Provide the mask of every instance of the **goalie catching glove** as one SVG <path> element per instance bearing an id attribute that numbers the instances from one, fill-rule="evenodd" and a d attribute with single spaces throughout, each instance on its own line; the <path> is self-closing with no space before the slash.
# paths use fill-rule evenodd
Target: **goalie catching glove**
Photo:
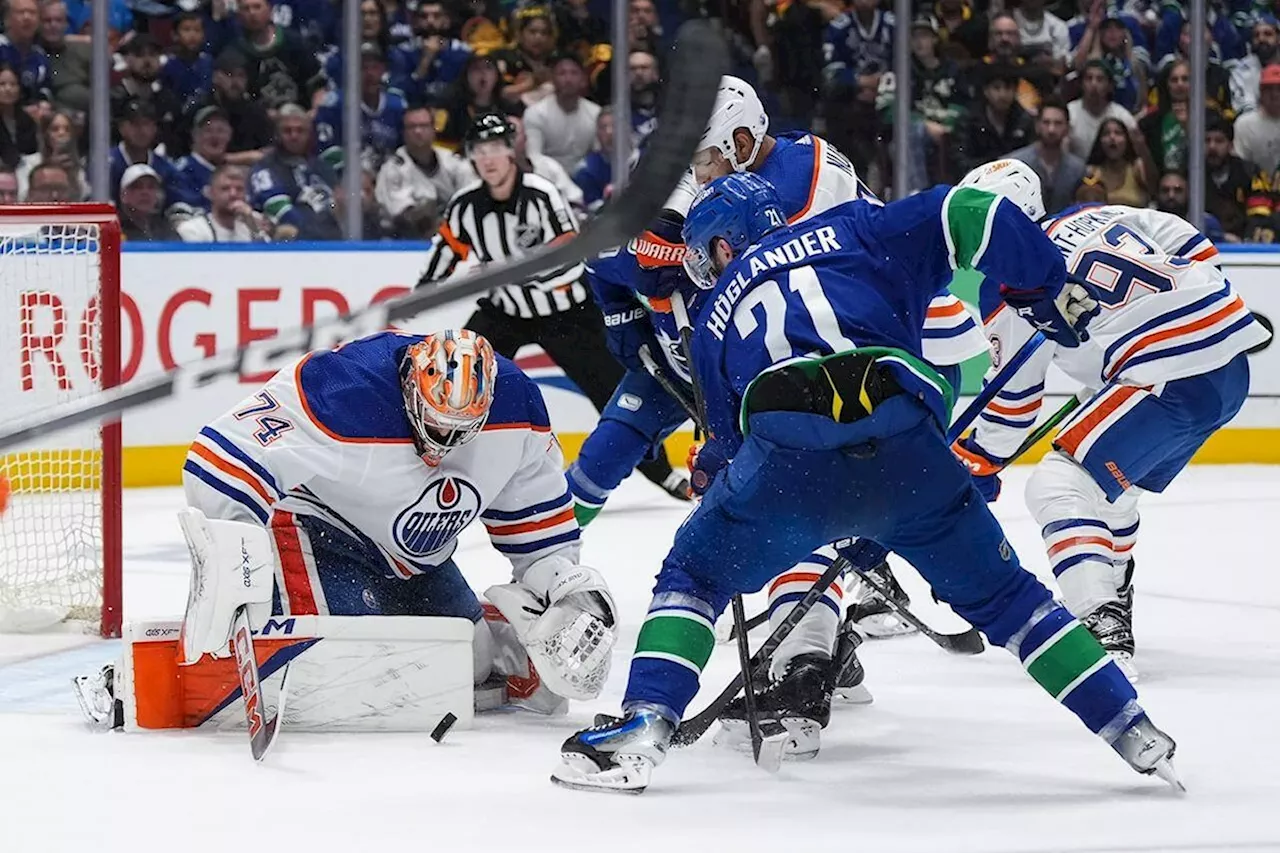
<path id="1" fill-rule="evenodd" d="M 561 564 L 557 566 L 536 565 L 524 574 L 523 582 L 491 586 L 485 596 L 508 620 L 548 689 L 554 693 L 569 699 L 588 700 L 599 696 L 608 677 L 613 646 L 616 640 L 616 608 L 603 576 L 596 570 L 585 566 Z"/>

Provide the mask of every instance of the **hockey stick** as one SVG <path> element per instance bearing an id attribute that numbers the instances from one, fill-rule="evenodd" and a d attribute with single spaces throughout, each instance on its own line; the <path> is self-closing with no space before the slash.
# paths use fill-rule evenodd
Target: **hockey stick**
<path id="1" fill-rule="evenodd" d="M 288 680 L 288 664 L 284 667 L 276 712 L 270 719 L 265 719 L 266 706 L 263 696 L 250 625 L 246 608 L 242 606 L 237 609 L 234 617 L 232 645 L 244 700 L 244 707 L 252 755 L 255 761 L 261 762 L 275 743 L 285 706 Z"/>
<path id="2" fill-rule="evenodd" d="M 843 558 L 837 558 L 794 606 L 780 625 L 774 630 L 748 662 L 751 681 L 765 677 L 775 651 L 817 602 L 824 592 L 850 564 Z M 741 670 L 730 683 L 700 712 L 682 721 L 671 742 L 676 746 L 688 746 L 698 740 L 710 727 L 748 682 Z"/>
<path id="3" fill-rule="evenodd" d="M 946 441 L 950 444 L 957 440 L 972 424 L 987 406 L 1017 372 L 1047 340 L 1038 330 L 1028 339 L 1014 356 L 980 392 L 948 429 Z"/>
<path id="4" fill-rule="evenodd" d="M 10 422 L 0 427 L 0 450 L 72 426 L 114 416 L 138 406 L 188 394 L 219 379 L 257 373 L 272 374 L 312 350 L 330 348 L 342 342 L 378 332 L 393 323 L 407 320 L 425 311 L 523 279 L 547 269 L 571 265 L 619 245 L 644 229 L 659 211 L 690 163 L 711 111 L 721 75 L 729 69 L 726 43 L 707 21 L 690 21 L 681 28 L 659 118 L 662 129 L 649 137 L 648 145 L 622 195 L 611 203 L 572 240 L 545 246 L 512 263 L 495 266 L 454 282 L 420 288 L 392 302 L 374 304 L 341 317 L 292 330 L 164 373 L 93 393 Z"/>
<path id="5" fill-rule="evenodd" d="M 697 425 L 699 416 L 693 402 L 689 400 L 661 366 L 657 363 L 646 344 L 641 346 L 639 350 L 639 357 L 646 370 L 655 381 L 674 399 L 679 403 L 691 420 Z"/>
<path id="6" fill-rule="evenodd" d="M 1073 396 L 1049 418 L 1034 430 L 1015 451 L 1011 457 L 1005 462 L 1005 467 L 1028 451 L 1051 432 L 1064 420 L 1081 405 L 1079 398 Z"/>
<path id="7" fill-rule="evenodd" d="M 982 653 L 986 648 L 979 631 L 972 627 L 965 631 L 957 634 L 945 634 L 932 629 L 908 609 L 895 601 L 888 587 L 880 582 L 870 571 L 859 570 L 855 566 L 854 570 L 863 582 L 873 589 L 896 615 L 947 652 L 960 655 L 974 655 Z"/>

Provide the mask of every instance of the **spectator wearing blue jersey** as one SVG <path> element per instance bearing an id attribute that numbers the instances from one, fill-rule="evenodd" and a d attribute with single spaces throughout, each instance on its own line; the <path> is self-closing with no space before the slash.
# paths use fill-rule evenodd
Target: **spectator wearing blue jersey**
<path id="1" fill-rule="evenodd" d="M 277 0 L 271 4 L 271 18 L 275 26 L 296 33 L 304 44 L 312 53 L 319 54 L 334 48 L 340 42 L 340 3 L 335 0 Z"/>
<path id="2" fill-rule="evenodd" d="M 386 63 L 381 49 L 376 43 L 366 42 L 360 47 L 361 87 L 359 92 L 361 116 L 360 136 L 362 145 L 359 154 L 364 167 L 375 171 L 402 143 L 403 118 L 407 108 L 403 96 L 385 83 Z M 337 169 L 346 161 L 343 146 L 343 100 L 349 94 L 331 89 L 316 110 L 314 122 L 317 147 L 322 157 Z"/>
<path id="3" fill-rule="evenodd" d="M 68 36 L 68 21 L 66 5 L 62 0 L 47 0 L 40 7 L 40 25 L 38 42 L 47 55 L 50 69 L 50 85 L 53 107 L 72 111 L 78 123 L 83 123 L 90 106 L 91 94 L 90 68 L 92 51 L 88 38 L 83 36 Z"/>
<path id="4" fill-rule="evenodd" d="M 35 153 L 38 147 L 38 127 L 36 121 L 19 106 L 20 84 L 15 70 L 8 65 L 0 64 L 0 162 L 10 168 L 15 168 L 24 156 Z"/>
<path id="5" fill-rule="evenodd" d="M 51 92 L 49 86 L 49 65 L 48 58 L 44 51 L 36 42 L 39 26 L 39 15 L 36 0 L 9 0 L 4 16 L 4 35 L 0 37 L 0 64 L 10 65 L 18 75 L 21 88 L 20 102 L 33 119 L 40 120 L 51 111 Z"/>
<path id="6" fill-rule="evenodd" d="M 213 57 L 204 49 L 206 40 L 203 16 L 194 12 L 184 12 L 174 20 L 174 50 L 161 69 L 159 77 L 161 84 L 176 94 L 184 111 L 207 94 L 212 89 Z"/>
<path id="7" fill-rule="evenodd" d="M 248 77 L 245 57 L 236 48 L 228 48 L 219 54 L 214 64 L 213 88 L 208 95 L 189 108 L 184 118 L 185 136 L 190 137 L 194 119 L 204 107 L 216 106 L 228 115 L 233 131 L 229 147 L 228 162 L 244 166 L 251 166 L 261 158 L 273 141 L 274 127 L 264 104 L 247 96 Z"/>
<path id="8" fill-rule="evenodd" d="M 132 30 L 134 18 L 128 0 L 103 0 L 108 3 L 108 21 L 109 35 L 113 42 L 122 34 Z M 70 31 L 76 34 L 86 33 L 90 27 L 92 10 L 92 0 L 66 0 L 66 5 Z"/>
<path id="9" fill-rule="evenodd" d="M 146 164 L 159 176 L 162 184 L 170 185 L 174 174 L 173 165 L 167 158 L 156 152 L 157 125 L 154 107 L 150 101 L 134 99 L 126 103 L 117 121 L 117 129 L 121 142 L 109 151 L 110 185 L 114 200 L 122 176 L 130 165 Z"/>
<path id="10" fill-rule="evenodd" d="M 1247 44 L 1233 23 L 1227 4 L 1218 0 L 1210 0 L 1206 5 L 1206 22 L 1217 59 L 1224 62 L 1241 58 L 1246 54 Z M 1182 29 L 1186 24 L 1189 13 L 1189 4 L 1166 2 L 1160 6 L 1160 21 L 1154 40 L 1154 55 L 1161 63 L 1168 56 L 1178 51 Z"/>
<path id="11" fill-rule="evenodd" d="M 375 44 L 385 57 L 388 49 L 387 28 L 387 18 L 379 0 L 360 0 L 360 40 L 362 44 Z M 343 72 L 343 54 L 340 49 L 332 52 L 325 58 L 324 65 L 325 75 L 333 86 L 340 88 L 345 80 Z"/>
<path id="12" fill-rule="evenodd" d="M 189 217 L 208 210 L 210 202 L 206 189 L 215 170 L 226 162 L 228 145 L 232 137 L 232 129 L 227 113 L 217 106 L 206 106 L 195 115 L 191 153 L 175 162 L 175 173 L 168 195 L 168 215 L 172 218 Z"/>
<path id="13" fill-rule="evenodd" d="M 413 25 L 413 13 L 409 4 L 398 0 L 380 0 L 385 19 L 386 42 L 388 47 L 395 47 L 411 40 L 414 36 Z"/>
<path id="14" fill-rule="evenodd" d="M 835 18 L 826 28 L 824 35 L 824 73 L 828 86 L 835 92 L 849 92 L 855 87 L 855 72 L 873 66 L 883 71 L 892 67 L 893 36 L 895 25 L 893 14 L 880 10 L 878 0 L 854 0 L 849 10 Z"/>
<path id="15" fill-rule="evenodd" d="M 312 126 L 306 111 L 294 104 L 287 104 L 278 111 L 276 122 L 276 143 L 271 152 L 261 159 L 249 174 L 250 201 L 254 209 L 265 214 L 274 225 L 274 240 L 334 240 L 342 235 L 334 210 L 334 188 L 337 183 L 336 173 L 325 161 L 312 155 Z"/>
<path id="16" fill-rule="evenodd" d="M 1074 43 L 1074 68 L 1083 68 L 1090 59 L 1103 59 L 1110 67 L 1115 87 L 1114 100 L 1131 113 L 1139 113 L 1146 101 L 1150 75 L 1150 56 L 1146 47 L 1146 37 L 1135 19 L 1110 6 L 1105 0 L 1093 0 L 1086 18 L 1074 19 L 1069 28 Z"/>
<path id="17" fill-rule="evenodd" d="M 445 4 L 439 0 L 424 0 L 414 14 L 414 37 L 392 50 L 388 57 L 392 85 L 400 89 L 410 104 L 434 106 L 441 105 L 447 101 L 450 88 L 464 72 L 472 52 L 466 43 L 451 36 L 454 27 L 450 12 Z"/>
<path id="18" fill-rule="evenodd" d="M 597 117 L 596 145 L 584 158 L 573 174 L 573 180 L 582 191 L 584 205 L 588 212 L 594 212 L 610 197 L 612 189 L 612 156 L 615 121 L 611 107 L 602 107 Z"/>

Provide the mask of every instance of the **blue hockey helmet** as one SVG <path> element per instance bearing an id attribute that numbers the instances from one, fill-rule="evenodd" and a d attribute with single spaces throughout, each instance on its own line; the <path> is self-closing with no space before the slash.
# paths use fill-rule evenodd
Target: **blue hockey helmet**
<path id="1" fill-rule="evenodd" d="M 689 276 L 699 287 L 710 289 L 723 271 L 715 266 L 712 241 L 717 238 L 723 239 L 737 255 L 769 233 L 785 226 L 786 220 L 777 191 L 768 181 L 752 173 L 740 172 L 713 180 L 696 197 L 683 226 L 683 234 L 686 245 L 684 267 Z"/>

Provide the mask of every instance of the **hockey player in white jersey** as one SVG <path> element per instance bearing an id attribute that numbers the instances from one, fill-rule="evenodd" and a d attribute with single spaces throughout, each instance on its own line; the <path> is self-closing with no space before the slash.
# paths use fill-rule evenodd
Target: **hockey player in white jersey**
<path id="1" fill-rule="evenodd" d="M 1047 343 L 1017 372 L 980 417 L 973 431 L 954 445 L 955 453 L 969 466 L 988 501 L 998 496 L 1000 470 L 1037 422 L 1050 363 L 1080 384 L 1082 405 L 1062 427 L 1049 454 L 1035 469 L 1026 489 L 1026 503 L 1041 529 L 1051 566 L 1068 605 L 1132 678 L 1136 676 L 1132 627 L 1134 547 L 1139 524 L 1138 501 L 1144 491 L 1162 492 L 1209 436 L 1233 418 L 1246 398 L 1250 379 L 1246 353 L 1270 338 L 1216 265 L 1217 247 L 1191 225 L 1173 214 L 1118 205 L 1073 207 L 1044 221 L 1041 226 L 1064 255 L 1069 273 L 1093 286 L 1103 310 L 1089 327 L 1090 340 L 1073 350 Z M 1034 221 L 1043 217 L 1040 183 L 1034 171 L 1017 161 L 1001 160 L 977 168 L 960 183 L 1009 197 Z M 1004 306 L 984 305 L 984 324 L 998 359 L 1017 352 L 1033 332 Z"/>
<path id="2" fill-rule="evenodd" d="M 512 362 L 495 354 L 486 339 L 466 329 L 421 336 L 387 332 L 307 355 L 198 433 L 183 468 L 187 508 L 180 517 L 195 563 L 179 648 L 182 663 L 194 664 L 204 655 L 226 656 L 234 613 L 244 606 L 255 629 L 270 615 L 394 615 L 466 617 L 474 624 L 475 683 L 491 674 L 528 677 L 524 650 L 551 696 L 530 697 L 535 710 L 558 711 L 567 699 L 593 699 L 605 684 L 614 636 L 614 605 L 603 576 L 579 563 L 579 533 L 562 470 L 563 460 L 537 386 Z M 495 548 L 511 560 L 513 581 L 487 590 L 489 617 L 453 561 L 459 533 L 477 520 L 484 525 Z M 511 632 L 524 651 L 512 651 Z"/>

